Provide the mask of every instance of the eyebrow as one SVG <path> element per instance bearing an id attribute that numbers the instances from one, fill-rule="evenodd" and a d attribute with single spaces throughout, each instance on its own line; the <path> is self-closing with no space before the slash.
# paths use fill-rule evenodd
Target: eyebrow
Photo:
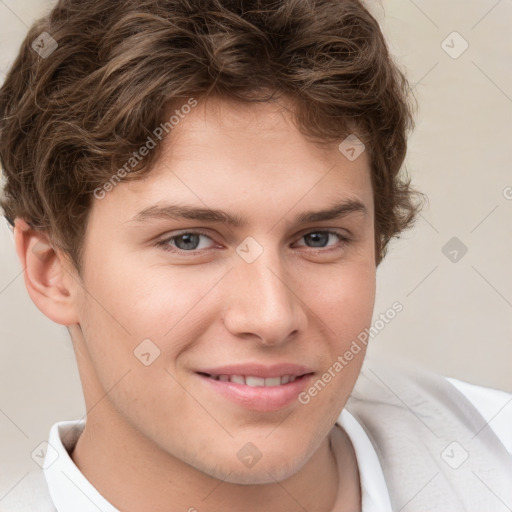
<path id="1" fill-rule="evenodd" d="M 243 227 L 248 225 L 248 219 L 219 209 L 201 208 L 184 204 L 160 204 L 151 206 L 139 212 L 133 217 L 127 221 L 131 223 L 144 222 L 156 219 L 160 219 L 179 220 L 183 219 L 205 221 L 222 223 L 235 227 Z M 328 209 L 313 211 L 305 211 L 296 216 L 295 223 L 309 223 L 337 219 L 345 217 L 350 214 L 358 212 L 368 216 L 368 211 L 365 205 L 359 199 L 345 199 L 332 205 Z"/>

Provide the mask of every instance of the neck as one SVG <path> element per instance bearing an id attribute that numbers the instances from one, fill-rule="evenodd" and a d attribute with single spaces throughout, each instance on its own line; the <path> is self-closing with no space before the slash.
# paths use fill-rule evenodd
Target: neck
<path id="1" fill-rule="evenodd" d="M 72 460 L 101 495 L 115 507 L 126 512 L 137 512 L 145 510 L 172 512 L 207 512 L 224 509 L 258 512 L 301 512 L 311 510 L 322 512 L 354 511 L 360 508 L 360 491 L 357 464 L 352 445 L 345 432 L 340 428 L 336 427 L 302 468 L 289 478 L 279 482 L 255 485 L 244 485 L 222 482 L 200 471 L 167 453 L 135 430 L 120 417 L 105 397 L 88 417 L 85 428 L 71 455 Z M 336 457 L 333 452 L 333 442 L 335 446 Z"/>

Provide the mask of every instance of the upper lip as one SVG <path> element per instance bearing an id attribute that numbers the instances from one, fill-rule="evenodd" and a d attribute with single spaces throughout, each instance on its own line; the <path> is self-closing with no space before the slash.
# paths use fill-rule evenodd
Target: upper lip
<path id="1" fill-rule="evenodd" d="M 313 370 L 305 366 L 289 363 L 285 363 L 270 365 L 264 365 L 253 363 L 248 364 L 243 364 L 229 365 L 207 368 L 202 368 L 196 371 L 198 373 L 203 373 L 216 376 L 221 375 L 229 375 L 252 376 L 264 378 L 281 377 L 288 375 L 297 377 L 309 373 L 313 373 Z"/>

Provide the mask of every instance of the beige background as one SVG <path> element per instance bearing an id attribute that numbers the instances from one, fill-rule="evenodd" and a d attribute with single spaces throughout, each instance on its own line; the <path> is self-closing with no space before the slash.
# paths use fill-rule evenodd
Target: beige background
<path id="1" fill-rule="evenodd" d="M 413 361 L 442 374 L 512 392 L 512 154 L 510 141 L 512 128 L 512 38 L 511 34 L 512 6 L 511 0 L 451 0 L 383 0 L 383 5 L 367 0 L 383 27 L 391 48 L 404 68 L 420 104 L 416 130 L 411 139 L 406 165 L 415 185 L 430 198 L 414 229 L 392 244 L 387 257 L 378 270 L 378 291 L 374 319 L 399 300 L 404 309 L 371 340 L 370 353 L 397 356 Z M 22 273 L 6 223 L 0 218 L 0 499 L 35 465 L 29 455 L 47 437 L 50 426 L 57 421 L 83 417 L 85 412 L 75 360 L 65 327 L 53 324 L 34 306 L 25 290 Z M 0 0 L 0 81 L 11 62 L 29 24 L 50 4 L 42 0 Z M 459 261 L 451 262 L 441 249 L 455 236 L 469 249 Z M 460 57 L 452 58 L 443 47 L 453 54 L 463 47 L 459 36 L 446 37 L 456 30 L 470 46 Z"/>

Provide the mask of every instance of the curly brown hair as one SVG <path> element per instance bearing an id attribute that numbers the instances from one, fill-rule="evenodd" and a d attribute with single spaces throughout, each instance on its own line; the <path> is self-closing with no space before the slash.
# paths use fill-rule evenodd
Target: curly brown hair
<path id="1" fill-rule="evenodd" d="M 129 0 L 60 0 L 49 14 L 32 25 L 0 91 L 0 160 L 6 180 L 1 206 L 11 225 L 16 217 L 24 218 L 34 229 L 47 231 L 54 245 L 67 254 L 80 275 L 83 244 L 94 191 L 105 184 L 117 169 L 139 149 L 161 122 L 170 105 L 190 96 L 199 98 L 217 95 L 237 102 L 268 101 L 278 93 L 292 99 L 296 107 L 294 119 L 302 133 L 328 143 L 338 141 L 354 132 L 366 146 L 371 164 L 375 206 L 376 265 L 384 258 L 388 241 L 413 224 L 420 207 L 420 194 L 400 172 L 407 150 L 407 132 L 414 127 L 412 103 L 407 80 L 391 57 L 378 23 L 359 0 Z M 149 170 L 159 153 L 157 148 L 149 152 L 123 180 L 141 179 Z M 55 41 L 51 55 L 44 55 L 32 45 L 38 38 L 48 45 Z"/>

